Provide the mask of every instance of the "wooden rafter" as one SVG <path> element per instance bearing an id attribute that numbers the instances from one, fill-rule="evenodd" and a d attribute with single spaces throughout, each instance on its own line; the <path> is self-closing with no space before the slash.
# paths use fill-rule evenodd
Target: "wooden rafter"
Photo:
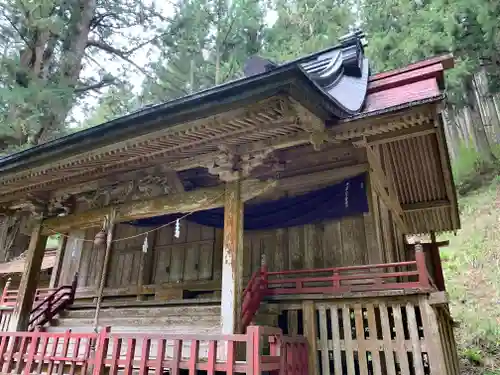
<path id="1" fill-rule="evenodd" d="M 388 134 L 380 134 L 365 138 L 359 141 L 353 142 L 353 144 L 358 144 L 356 143 L 364 144 L 365 142 L 373 146 L 378 145 L 414 138 L 436 133 L 436 129 L 435 129 L 433 124 L 431 123 L 403 129 L 391 132 Z"/>
<path id="2" fill-rule="evenodd" d="M 102 224 L 103 218 L 109 213 L 111 208 L 115 208 L 117 212 L 116 221 L 121 222 L 162 215 L 182 212 L 183 213 L 220 207 L 224 206 L 224 186 L 211 187 L 213 188 L 197 189 L 192 191 L 172 194 L 143 200 L 128 202 L 122 204 L 89 210 L 84 212 L 71 214 L 67 216 L 51 218 L 44 220 L 43 224 L 44 228 L 44 234 L 50 234 L 55 231 L 60 232 L 65 232 L 72 228 L 77 228 L 79 229 L 98 226 Z M 246 180 L 242 182 L 241 192 L 242 198 L 245 201 L 253 198 L 276 186 L 277 182 L 263 182 L 255 180 Z"/>
<path id="3" fill-rule="evenodd" d="M 240 154 L 255 152 L 265 149 L 278 150 L 311 142 L 311 134 L 306 125 L 294 122 L 295 113 L 285 106 L 279 109 L 279 115 L 267 115 L 263 117 L 252 112 L 255 118 L 249 118 L 250 112 L 238 112 L 238 116 L 247 116 L 230 120 L 226 115 L 227 122 L 218 119 L 213 125 L 209 122 L 191 124 L 191 128 L 185 124 L 143 136 L 128 141 L 126 145 L 118 144 L 91 151 L 84 156 L 86 160 L 82 159 L 83 155 L 50 165 L 29 170 L 30 178 L 23 172 L 4 178 L 2 190 L 3 194 L 1 201 L 11 201 L 24 196 L 28 192 L 43 189 L 53 190 L 69 183 L 73 184 L 101 178 L 107 175 L 133 169 L 139 169 L 160 164 L 169 169 L 180 171 L 205 165 L 218 156 L 218 152 L 208 151 L 214 145 L 218 145 L 225 142 L 235 146 L 235 153 Z M 431 106 L 427 105 L 391 115 L 370 116 L 369 120 L 359 119 L 354 122 L 342 123 L 320 132 L 325 142 L 340 142 L 363 136 L 373 136 L 382 132 L 392 132 L 428 123 Z M 277 105 L 271 100 L 269 109 Z M 283 97 L 277 101 L 283 105 Z M 248 125 L 249 120 L 252 126 Z"/>

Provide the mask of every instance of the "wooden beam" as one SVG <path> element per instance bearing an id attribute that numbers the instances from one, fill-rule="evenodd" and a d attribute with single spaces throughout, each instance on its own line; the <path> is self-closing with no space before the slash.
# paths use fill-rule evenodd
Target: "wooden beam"
<path id="1" fill-rule="evenodd" d="M 380 160 L 370 145 L 366 145 L 367 155 L 370 168 L 370 177 L 372 186 L 379 195 L 382 200 L 393 213 L 393 218 L 404 234 L 410 233 L 408 227 L 404 221 L 402 208 L 394 191 L 393 187 L 385 173 Z"/>
<path id="2" fill-rule="evenodd" d="M 308 174 L 302 174 L 294 176 L 280 178 L 279 183 L 279 188 L 285 190 L 310 186 L 314 186 L 337 182 L 357 175 L 368 171 L 368 163 L 362 163 L 349 166 L 321 171 Z"/>
<path id="3" fill-rule="evenodd" d="M 224 186 L 211 187 L 213 188 L 197 189 L 192 191 L 161 196 L 153 198 L 129 202 L 117 205 L 94 209 L 61 217 L 57 217 L 44 220 L 43 225 L 44 227 L 43 234 L 52 234 L 55 232 L 64 232 L 72 228 L 84 228 L 100 226 L 112 207 L 117 210 L 116 222 L 122 222 L 168 214 L 183 212 L 188 212 L 215 208 L 223 206 L 224 202 Z M 264 182 L 256 180 L 246 180 L 241 182 L 241 196 L 243 201 L 251 199 L 276 186 L 277 182 Z"/>
<path id="4" fill-rule="evenodd" d="M 443 124 L 441 119 L 440 114 L 436 114 L 434 120 L 434 121 L 437 126 L 437 131 L 436 138 L 437 140 L 441 164 L 445 187 L 448 199 L 451 202 L 453 202 L 451 218 L 452 224 L 455 230 L 460 228 L 460 218 L 458 210 L 457 200 L 455 187 L 453 177 L 451 171 L 451 164 L 448 151 L 445 135 L 443 129 Z"/>
<path id="5" fill-rule="evenodd" d="M 407 204 L 403 205 L 402 206 L 403 211 L 407 212 L 412 211 L 419 211 L 438 208 L 450 207 L 451 203 L 449 201 L 445 200 L 436 200 L 438 201 L 420 202 L 411 204 Z"/>
<path id="6" fill-rule="evenodd" d="M 379 145 L 414 138 L 436 133 L 436 129 L 435 129 L 433 124 L 425 124 L 417 126 L 403 129 L 386 133 L 374 135 L 366 138 L 366 139 L 354 142 L 353 141 L 353 145 L 358 143 L 362 144 L 365 142 L 370 145 Z"/>
<path id="7" fill-rule="evenodd" d="M 243 333 L 241 330 L 241 302 L 243 286 L 243 202 L 241 192 L 241 181 L 226 183 L 226 189 L 224 211 L 224 232 L 223 245 L 222 268 L 221 312 L 221 325 L 223 334 Z"/>
<path id="8" fill-rule="evenodd" d="M 28 327 L 30 316 L 39 279 L 39 275 L 41 271 L 41 267 L 48 237 L 42 233 L 42 223 L 39 219 L 34 225 L 30 241 L 27 252 L 25 264 L 25 269 L 22 275 L 17 297 L 16 304 L 12 313 L 9 325 L 9 331 L 26 331 Z"/>

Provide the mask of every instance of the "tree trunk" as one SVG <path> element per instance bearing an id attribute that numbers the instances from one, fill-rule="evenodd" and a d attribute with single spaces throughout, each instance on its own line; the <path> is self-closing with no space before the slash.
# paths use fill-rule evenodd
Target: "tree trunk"
<path id="1" fill-rule="evenodd" d="M 476 95 L 474 91 L 474 86 L 473 77 L 466 80 L 465 89 L 465 93 L 466 105 L 470 115 L 473 142 L 476 149 L 480 154 L 484 162 L 495 163 L 498 161 L 497 160 L 491 149 L 488 139 L 480 113 Z"/>
<path id="2" fill-rule="evenodd" d="M 460 142 L 460 138 L 455 120 L 455 116 L 454 109 L 450 107 L 445 113 L 443 117 L 445 121 L 444 126 L 448 142 L 448 148 L 450 152 L 452 160 L 456 160 L 459 154 Z"/>
<path id="3" fill-rule="evenodd" d="M 469 134 L 466 116 L 466 112 L 464 108 L 455 112 L 455 120 L 457 127 L 457 128 L 459 135 L 460 142 L 464 142 L 464 143 L 467 148 L 470 147 L 471 136 Z"/>
<path id="4" fill-rule="evenodd" d="M 91 22 L 95 12 L 96 6 L 96 0 L 81 0 L 72 5 L 70 22 L 72 26 L 69 34 L 63 45 L 59 75 L 59 80 L 64 86 L 68 88 L 68 93 L 60 97 L 43 120 L 43 124 L 36 136 L 35 143 L 41 143 L 48 140 L 49 134 L 60 127 L 64 123 L 66 118 L 72 107 L 74 98 L 74 88 L 76 87 L 82 67 L 82 62 L 88 42 Z"/>

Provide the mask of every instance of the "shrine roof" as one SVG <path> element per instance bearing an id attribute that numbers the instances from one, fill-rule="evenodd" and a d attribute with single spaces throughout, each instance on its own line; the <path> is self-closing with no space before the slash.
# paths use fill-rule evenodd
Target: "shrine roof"
<path id="1" fill-rule="evenodd" d="M 330 126 L 384 113 L 394 112 L 418 105 L 442 100 L 444 84 L 443 71 L 453 65 L 452 55 L 440 56 L 416 63 L 403 68 L 370 76 L 369 60 L 365 57 L 360 33 L 353 33 L 341 39 L 341 43 L 334 47 L 279 65 L 260 58 L 250 59 L 245 69 L 245 77 L 189 95 L 157 105 L 147 106 L 130 114 L 96 126 L 5 157 L 0 159 L 0 176 L 39 166 L 68 156 L 75 155 L 166 128 L 208 117 L 223 112 L 242 107 L 270 97 L 285 94 L 323 120 Z"/>

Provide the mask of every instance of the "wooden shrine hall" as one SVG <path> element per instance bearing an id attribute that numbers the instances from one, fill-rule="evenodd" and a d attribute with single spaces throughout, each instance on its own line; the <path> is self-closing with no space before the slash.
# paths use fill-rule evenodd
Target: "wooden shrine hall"
<path id="1" fill-rule="evenodd" d="M 29 242 L 24 249 L 24 268 L 18 289 L 5 287 L 0 304 L 3 331 L 0 335 L 0 365 L 3 373 L 190 374 L 223 372 L 252 374 L 457 375 L 459 369 L 439 251 L 436 234 L 460 229 L 458 210 L 443 127 L 444 71 L 453 66 L 452 56 L 436 57 L 388 72 L 371 74 L 360 31 L 344 36 L 337 46 L 281 65 L 255 56 L 246 63 L 243 78 L 161 104 L 151 106 L 108 122 L 0 159 L 0 206 L 4 215 L 25 217 Z M 49 288 L 38 283 L 48 237 L 57 234 L 62 238 L 52 265 Z"/>

